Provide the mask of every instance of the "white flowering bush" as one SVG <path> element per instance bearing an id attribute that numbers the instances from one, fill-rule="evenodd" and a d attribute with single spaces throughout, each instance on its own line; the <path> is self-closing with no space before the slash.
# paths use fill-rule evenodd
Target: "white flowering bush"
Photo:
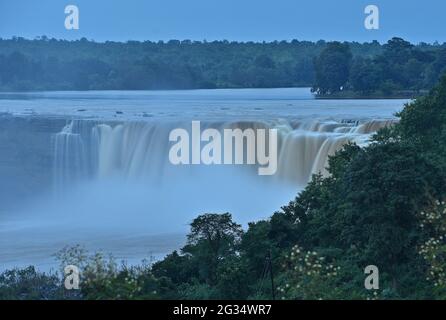
<path id="1" fill-rule="evenodd" d="M 435 201 L 430 207 L 429 209 L 420 213 L 421 219 L 420 227 L 424 229 L 431 237 L 419 247 L 419 252 L 427 263 L 428 265 L 428 272 L 426 280 L 431 281 L 437 289 L 446 291 L 446 203 L 443 201 Z"/>
<path id="2" fill-rule="evenodd" d="M 279 296 L 283 299 L 307 299 L 311 300 L 320 299 L 336 299 L 340 297 L 340 291 L 337 285 L 340 267 L 326 261 L 326 258 L 321 256 L 316 251 L 305 251 L 298 246 L 294 246 L 282 267 L 286 270 L 285 283 L 278 288 Z"/>

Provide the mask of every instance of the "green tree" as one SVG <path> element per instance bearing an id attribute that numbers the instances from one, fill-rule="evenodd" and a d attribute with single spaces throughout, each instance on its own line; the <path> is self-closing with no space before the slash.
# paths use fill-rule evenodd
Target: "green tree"
<path id="1" fill-rule="evenodd" d="M 352 58 L 352 54 L 349 45 L 345 43 L 335 42 L 330 42 L 327 46 L 315 60 L 314 65 L 315 63 L 316 78 L 313 87 L 313 92 L 317 92 L 319 94 L 326 94 L 335 93 L 342 90 L 346 85 L 348 80 Z"/>
<path id="2" fill-rule="evenodd" d="M 376 66 L 371 59 L 364 59 L 358 56 L 353 62 L 350 72 L 350 76 L 349 80 L 350 86 L 353 90 L 362 94 L 367 95 L 372 93 L 376 91 L 379 87 L 381 83 L 381 69 Z"/>
<path id="3" fill-rule="evenodd" d="M 188 244 L 182 249 L 183 253 L 192 255 L 199 263 L 199 272 L 201 277 L 205 279 L 207 283 L 214 284 L 217 280 L 217 270 L 222 261 L 231 256 L 235 255 L 238 246 L 240 242 L 243 231 L 240 225 L 232 221 L 232 216 L 228 213 L 222 214 L 205 214 L 195 218 L 191 224 L 191 230 L 188 236 Z"/>

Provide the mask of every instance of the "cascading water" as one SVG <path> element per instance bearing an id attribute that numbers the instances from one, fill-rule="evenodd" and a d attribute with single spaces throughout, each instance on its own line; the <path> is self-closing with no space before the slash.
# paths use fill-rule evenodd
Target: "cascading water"
<path id="1" fill-rule="evenodd" d="M 91 121 L 77 120 L 66 125 L 60 133 L 56 134 L 55 159 L 57 189 L 61 187 L 61 183 L 71 183 L 82 180 L 82 178 L 99 179 L 115 176 L 121 176 L 127 180 L 154 181 L 162 184 L 164 179 L 184 178 L 188 175 L 195 175 L 201 170 L 210 171 L 204 166 L 190 166 L 179 168 L 169 163 L 168 158 L 170 144 L 168 138 L 170 131 L 176 128 L 189 128 L 191 123 L 171 122 L 158 123 L 152 122 L 97 123 Z M 367 144 L 371 134 L 382 128 L 392 124 L 395 120 L 349 121 L 336 122 L 332 121 L 289 121 L 280 120 L 265 122 L 208 122 L 203 124 L 203 128 L 215 128 L 221 131 L 226 128 L 239 128 L 243 130 L 247 128 L 273 128 L 278 130 L 278 169 L 275 180 L 291 183 L 297 186 L 304 186 L 314 174 L 320 173 L 326 175 L 329 156 L 333 155 L 348 142 L 354 142 L 361 146 Z M 255 171 L 246 168 L 246 172 L 255 175 Z M 227 179 L 223 174 L 222 179 Z"/>
<path id="2" fill-rule="evenodd" d="M 293 182 L 301 186 L 305 185 L 311 178 L 313 174 L 317 174 L 328 175 L 327 169 L 329 157 L 332 156 L 346 144 L 351 141 L 361 146 L 367 145 L 371 135 L 380 129 L 392 124 L 395 120 L 373 120 L 360 123 L 356 121 L 326 122 L 321 122 L 313 121 L 296 123 L 281 135 L 282 140 L 279 157 L 278 175 L 283 179 Z"/>
<path id="3" fill-rule="evenodd" d="M 70 121 L 60 132 L 54 135 L 54 187 L 57 192 L 61 191 L 71 184 L 89 177 L 96 170 L 97 160 L 95 156 L 97 148 L 97 140 L 93 136 L 94 132 L 92 132 L 90 124 L 84 121 Z"/>
<path id="4" fill-rule="evenodd" d="M 87 160 L 85 152 L 85 148 L 82 137 L 79 133 L 73 133 L 73 127 L 76 122 L 71 122 L 63 128 L 61 132 L 55 135 L 55 160 L 54 165 L 55 175 L 55 189 L 59 190 L 71 181 L 76 181 L 86 176 L 86 164 Z"/>

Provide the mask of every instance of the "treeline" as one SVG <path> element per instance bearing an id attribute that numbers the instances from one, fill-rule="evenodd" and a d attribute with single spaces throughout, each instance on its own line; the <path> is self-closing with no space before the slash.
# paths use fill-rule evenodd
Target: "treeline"
<path id="1" fill-rule="evenodd" d="M 246 231 L 233 221 L 230 214 L 204 214 L 193 220 L 187 243 L 180 251 L 171 253 L 161 261 L 132 267 L 122 266 L 100 254 L 90 255 L 80 247 L 66 248 L 57 255 L 63 267 L 72 263 L 81 269 L 80 291 L 64 291 L 60 277 L 37 272 L 34 268 L 7 271 L 0 275 L 0 299 L 49 299 L 58 298 L 81 299 L 270 299 L 274 296 L 278 299 L 446 299 L 446 188 L 446 76 L 440 84 L 427 95 L 407 105 L 399 115 L 400 122 L 377 133 L 369 146 L 361 148 L 353 144 L 348 145 L 329 160 L 329 177 L 315 176 L 302 193 L 268 219 L 251 223 Z M 366 291 L 364 268 L 373 265 L 379 269 L 379 289 Z M 271 270 L 276 288 L 270 284 Z"/>
<path id="2" fill-rule="evenodd" d="M 384 57 L 379 61 L 388 59 L 388 45 L 383 46 L 376 41 L 368 43 L 347 42 L 343 44 L 351 55 L 348 60 L 337 66 L 339 55 L 333 48 L 335 44 L 322 41 L 314 42 L 293 40 L 257 43 L 253 42 L 206 41 L 174 40 L 164 42 L 138 41 L 99 43 L 85 39 L 74 41 L 50 39 L 44 36 L 34 40 L 27 40 L 23 38 L 0 39 L 0 91 L 51 90 L 131 90 L 156 89 L 236 88 L 303 87 L 315 86 L 321 93 L 335 92 L 348 81 L 355 90 L 372 91 L 376 88 L 364 89 L 369 84 L 378 86 L 385 84 L 385 88 L 394 88 L 392 83 L 386 82 L 387 78 L 376 78 L 376 72 L 369 76 L 373 81 L 366 80 L 361 74 L 368 74 L 368 70 L 376 67 L 376 57 Z M 404 74 L 404 79 L 394 83 L 406 89 L 431 87 L 443 62 L 439 57 L 444 57 L 446 45 L 432 44 L 419 44 L 408 49 L 408 57 L 398 55 L 394 59 L 404 59 L 398 66 L 389 61 L 379 67 L 380 72 L 392 72 L 391 78 L 395 77 L 399 66 L 408 64 L 411 74 Z M 333 74 L 341 67 L 352 71 L 352 76 L 346 75 L 345 69 L 337 76 L 341 79 L 333 79 Z M 419 81 L 423 72 L 423 86 Z M 425 75 L 427 66 L 429 66 L 429 75 Z M 392 65 L 394 69 L 388 69 L 386 64 Z"/>
<path id="3" fill-rule="evenodd" d="M 429 47 L 424 45 L 416 46 L 400 38 L 394 38 L 382 47 L 382 52 L 372 57 L 364 57 L 353 53 L 348 43 L 333 42 L 328 45 L 315 60 L 315 82 L 312 90 L 321 96 L 357 97 L 362 96 L 381 96 L 385 97 L 392 96 L 418 95 L 434 86 L 446 70 L 446 46 Z"/>

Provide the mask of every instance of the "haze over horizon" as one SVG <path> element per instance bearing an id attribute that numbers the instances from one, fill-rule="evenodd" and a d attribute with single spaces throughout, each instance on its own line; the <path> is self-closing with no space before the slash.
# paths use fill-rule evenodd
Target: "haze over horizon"
<path id="1" fill-rule="evenodd" d="M 97 0 L 93 2 L 86 0 L 74 0 L 70 1 L 50 0 L 39 2 L 28 0 L 4 1 L 0 2 L 0 38 L 9 38 L 16 36 L 32 39 L 44 35 L 53 38 L 72 40 L 84 37 L 95 41 L 160 40 L 180 39 L 201 40 L 260 41 L 289 40 L 293 39 L 315 41 L 322 39 L 331 40 L 368 42 L 374 40 L 385 42 L 396 35 L 414 43 L 425 42 L 446 42 L 446 35 L 443 31 L 446 26 L 446 20 L 442 17 L 446 10 L 446 4 L 435 0 L 424 0 L 422 5 L 399 0 L 390 1 L 380 0 L 341 0 L 337 1 L 317 0 L 275 0 L 246 0 L 242 2 L 235 0 L 218 1 L 194 0 L 187 2 L 179 0 L 135 0 L 131 2 Z M 365 30 L 364 25 L 364 8 L 370 4 L 378 5 L 380 12 L 380 30 Z M 80 30 L 65 30 L 64 25 L 65 16 L 64 7 L 71 4 L 78 5 L 80 12 Z"/>

